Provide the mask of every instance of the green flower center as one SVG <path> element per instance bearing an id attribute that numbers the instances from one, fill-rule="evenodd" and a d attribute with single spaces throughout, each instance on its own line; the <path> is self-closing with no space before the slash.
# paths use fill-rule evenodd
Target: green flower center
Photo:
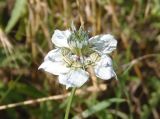
<path id="1" fill-rule="evenodd" d="M 91 54 L 92 50 L 91 51 L 90 45 L 88 41 L 89 37 L 88 33 L 86 31 L 85 32 L 81 26 L 78 31 L 74 30 L 72 32 L 70 36 L 67 40 L 70 47 L 71 52 L 76 55 L 79 56 L 84 56 L 90 54 Z"/>
<path id="2" fill-rule="evenodd" d="M 69 45 L 69 46 L 68 50 L 67 48 L 63 48 L 61 49 L 62 53 L 63 59 L 66 63 L 68 67 L 79 68 L 86 68 L 90 65 L 95 65 L 95 61 L 96 63 L 100 58 L 99 54 L 92 49 L 90 44 L 89 43 L 89 36 L 87 32 L 81 27 L 80 26 L 79 30 L 74 30 L 76 29 L 72 28 L 72 32 L 70 36 L 67 40 Z"/>
<path id="3" fill-rule="evenodd" d="M 62 50 L 61 48 L 62 56 L 64 61 L 67 65 L 68 67 L 77 68 L 86 68 L 91 65 L 94 66 L 96 62 L 100 60 L 100 55 L 96 52 L 95 52 L 91 54 L 87 57 L 85 56 L 81 56 L 73 55 L 73 54 L 69 49 L 63 48 Z"/>

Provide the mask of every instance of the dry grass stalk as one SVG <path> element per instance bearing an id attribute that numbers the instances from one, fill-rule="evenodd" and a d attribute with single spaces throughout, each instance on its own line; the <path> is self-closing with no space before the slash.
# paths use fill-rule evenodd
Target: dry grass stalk
<path id="1" fill-rule="evenodd" d="M 11 54 L 13 51 L 13 47 L 11 43 L 9 41 L 7 37 L 1 28 L 0 29 L 0 40 L 2 43 L 3 48 L 4 46 L 5 51 L 8 55 L 9 52 Z"/>
<path id="2" fill-rule="evenodd" d="M 37 99 L 34 99 L 21 102 L 9 104 L 0 106 L 0 110 L 9 109 L 7 108 L 12 108 L 20 106 L 28 105 L 38 103 L 47 101 L 52 100 L 56 100 L 63 99 L 69 96 L 70 94 L 71 93 L 67 93 L 65 94 L 57 95 L 46 97 L 41 98 Z M 106 84 L 100 84 L 98 88 L 96 88 L 93 86 L 91 86 L 85 89 L 79 89 L 76 91 L 76 95 L 81 95 L 85 94 L 89 92 L 95 92 L 93 93 L 106 90 L 107 88 Z"/>

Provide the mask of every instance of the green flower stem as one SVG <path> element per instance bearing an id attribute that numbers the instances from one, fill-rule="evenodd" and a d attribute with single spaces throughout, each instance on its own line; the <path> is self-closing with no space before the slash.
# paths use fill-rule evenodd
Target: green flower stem
<path id="1" fill-rule="evenodd" d="M 68 102 L 66 110 L 65 117 L 64 119 L 68 119 L 71 106 L 72 102 L 76 89 L 76 87 L 75 87 L 73 88 L 72 89 L 71 94 L 68 98 Z"/>

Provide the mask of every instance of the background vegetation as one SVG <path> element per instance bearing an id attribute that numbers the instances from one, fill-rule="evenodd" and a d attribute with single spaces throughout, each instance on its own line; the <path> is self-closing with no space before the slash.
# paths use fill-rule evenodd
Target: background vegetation
<path id="1" fill-rule="evenodd" d="M 113 53 L 114 67 L 118 77 L 118 81 L 113 80 L 107 81 L 97 80 L 97 82 L 90 81 L 82 87 L 79 94 L 74 99 L 73 106 L 70 114 L 70 118 L 79 119 L 87 118 L 88 119 L 160 119 L 160 0 L 81 0 L 77 1 L 73 0 L 0 0 L 0 105 L 21 102 L 32 99 L 38 99 L 43 97 L 56 96 L 62 96 L 58 99 L 37 102 L 33 102 L 29 105 L 19 104 L 22 105 L 12 108 L 8 108 L 6 107 L 0 110 L 0 119 L 63 119 L 67 100 L 66 102 L 65 94 L 68 92 L 65 87 L 58 84 L 55 76 L 37 70 L 38 66 L 42 63 L 44 57 L 48 51 L 54 48 L 54 46 L 51 42 L 51 37 L 55 29 L 59 29 L 63 30 L 69 28 L 73 20 L 78 28 L 83 21 L 86 30 L 92 35 L 106 33 L 110 33 L 114 35 L 118 41 L 118 49 Z M 95 90 L 97 84 L 98 86 L 102 84 L 108 88 L 99 90 Z"/>

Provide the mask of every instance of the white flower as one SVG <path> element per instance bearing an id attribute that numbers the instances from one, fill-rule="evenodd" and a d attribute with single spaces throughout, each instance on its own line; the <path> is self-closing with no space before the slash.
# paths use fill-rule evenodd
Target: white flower
<path id="1" fill-rule="evenodd" d="M 66 85 L 66 88 L 73 87 L 80 87 L 88 80 L 89 76 L 89 74 L 85 71 L 81 69 L 75 69 L 77 70 L 72 70 L 68 73 L 59 75 L 59 81 L 61 84 Z"/>
<path id="2" fill-rule="evenodd" d="M 71 31 L 69 30 L 61 31 L 59 30 L 55 30 L 54 35 L 53 33 L 52 39 L 51 39 L 54 44 L 58 47 L 65 47 L 69 48 L 69 46 L 67 40 L 70 35 L 71 35 Z"/>
<path id="3" fill-rule="evenodd" d="M 59 83 L 64 84 L 62 85 L 66 85 L 66 88 L 73 87 L 80 87 L 88 80 L 89 76 L 88 72 L 84 71 L 85 70 L 79 69 L 80 68 L 75 69 L 71 67 L 67 67 L 67 65 L 65 61 L 64 62 L 63 57 L 61 53 L 61 49 L 57 49 L 50 51 L 46 56 L 44 59 L 44 62 L 40 65 L 38 69 L 43 69 L 45 71 L 55 75 L 59 75 Z M 74 56 L 73 56 L 74 58 L 76 57 Z"/>
<path id="4" fill-rule="evenodd" d="M 112 52 L 112 51 L 116 49 L 117 44 L 117 40 L 115 40 L 113 36 L 109 34 L 104 34 L 106 35 L 98 35 L 93 37 L 89 39 L 90 44 L 93 45 L 93 49 L 101 54 L 106 54 L 107 52 L 107 54 Z"/>
<path id="5" fill-rule="evenodd" d="M 44 61 L 39 67 L 39 69 L 42 69 L 46 71 L 47 72 L 51 73 L 55 75 L 58 75 L 62 73 L 67 73 L 70 69 L 66 67 L 65 61 L 64 63 L 61 55 L 60 50 L 61 49 L 55 49 L 53 50 L 52 50 L 48 53 L 44 59 Z"/>
<path id="6" fill-rule="evenodd" d="M 116 77 L 116 75 L 112 67 L 112 61 L 110 57 L 106 55 L 102 55 L 100 61 L 97 62 L 94 68 L 95 73 L 97 77 L 101 78 L 99 79 L 107 80 L 113 78 L 111 77 Z"/>
<path id="7" fill-rule="evenodd" d="M 112 67 L 112 59 L 107 55 L 105 54 L 108 54 L 112 52 L 112 51 L 116 49 L 117 45 L 117 40 L 115 40 L 113 36 L 109 34 L 104 34 L 106 35 L 99 35 L 92 37 L 89 39 L 89 43 L 92 45 L 92 49 L 99 53 L 100 55 L 101 53 L 101 57 L 99 61 L 95 63 L 94 69 L 96 76 L 100 78 L 100 79 L 107 80 L 113 78 L 111 77 L 116 77 L 116 73 L 114 71 Z"/>
<path id="8" fill-rule="evenodd" d="M 88 65 L 92 65 L 94 69 L 96 76 L 104 80 L 107 80 L 113 78 L 111 77 L 116 77 L 116 75 L 112 67 L 112 59 L 107 55 L 105 54 L 111 53 L 115 48 L 116 50 L 117 42 L 112 35 L 108 34 L 104 35 L 98 35 L 93 37 L 89 39 L 87 33 L 83 31 L 80 29 L 79 31 L 75 31 L 73 32 L 69 30 L 61 31 L 56 29 L 51 39 L 57 48 L 49 52 L 44 59 L 44 62 L 39 66 L 39 70 L 40 69 L 46 70 L 45 71 L 55 75 L 58 75 L 59 83 L 67 86 L 66 87 L 66 88 L 73 87 L 80 87 L 87 81 L 89 77 L 89 73 L 84 70 L 89 67 L 88 66 Z M 92 55 L 90 54 L 92 51 Z"/>

